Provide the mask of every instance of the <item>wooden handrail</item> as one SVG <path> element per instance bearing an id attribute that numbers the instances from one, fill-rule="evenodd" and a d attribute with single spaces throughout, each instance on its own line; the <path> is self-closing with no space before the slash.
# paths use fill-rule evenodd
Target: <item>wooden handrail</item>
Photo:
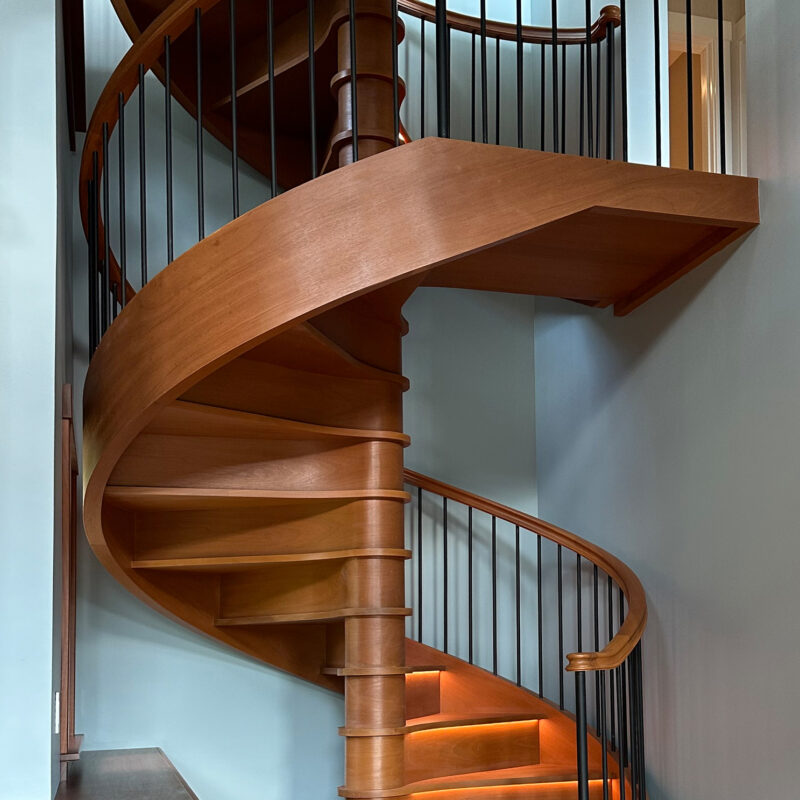
<path id="1" fill-rule="evenodd" d="M 567 655 L 568 662 L 567 671 L 591 671 L 612 669 L 622 664 L 634 649 L 642 637 L 647 622 L 647 608 L 645 592 L 637 576 L 626 564 L 603 549 L 565 530 L 532 516 L 405 468 L 404 481 L 411 485 L 481 511 L 541 536 L 578 554 L 597 566 L 613 579 L 622 590 L 628 602 L 628 612 L 617 633 L 602 651 L 571 653 Z"/>
<path id="2" fill-rule="evenodd" d="M 621 26 L 621 10 L 618 6 L 608 5 L 601 10 L 600 15 L 591 27 L 590 36 L 593 43 L 604 40 L 607 35 L 607 28 L 610 23 L 615 28 Z M 430 22 L 436 22 L 436 8 L 418 0 L 398 0 L 399 11 Z M 448 27 L 463 32 L 481 34 L 481 22 L 478 18 L 455 12 L 448 11 L 447 16 Z M 517 33 L 516 24 L 490 20 L 486 20 L 486 34 L 488 38 L 517 42 Z M 553 28 L 530 26 L 521 26 L 521 42 L 536 44 L 553 44 Z M 572 45 L 586 43 L 586 28 L 559 28 L 556 33 L 557 44 Z"/>

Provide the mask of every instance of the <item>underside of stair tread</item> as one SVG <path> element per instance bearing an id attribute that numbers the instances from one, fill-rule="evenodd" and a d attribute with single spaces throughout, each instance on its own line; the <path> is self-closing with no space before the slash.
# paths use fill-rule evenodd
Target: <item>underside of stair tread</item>
<path id="1" fill-rule="evenodd" d="M 408 719 L 406 727 L 409 732 L 451 727 L 485 725 L 520 722 L 530 722 L 545 718 L 545 714 L 519 713 L 513 713 L 503 710 L 478 709 L 461 713 L 449 712 Z"/>
<path id="2" fill-rule="evenodd" d="M 442 791 L 452 789 L 477 789 L 483 787 L 490 787 L 534 785 L 577 781 L 577 772 L 574 765 L 545 763 L 528 766 L 462 774 L 420 781 L 392 789 L 360 792 L 344 787 L 339 790 L 340 795 L 352 798 L 395 798 L 417 793 Z M 602 774 L 590 769 L 589 780 L 602 779 Z"/>
<path id="3" fill-rule="evenodd" d="M 374 498 L 405 502 L 410 498 L 407 492 L 396 490 L 362 490 L 290 491 L 240 489 L 187 488 L 108 485 L 104 494 L 105 500 L 120 507 L 143 509 L 186 510 L 214 509 L 227 507 L 274 506 L 320 502 L 340 501 L 344 502 Z"/>
<path id="4" fill-rule="evenodd" d="M 333 675 L 341 677 L 349 676 L 384 675 L 398 674 L 406 675 L 424 673 L 432 673 L 445 671 L 446 667 L 438 665 L 422 665 L 420 666 L 387 666 L 383 667 L 357 666 L 350 667 L 332 666 L 327 666 L 322 668 L 321 673 L 327 675 Z"/>
<path id="5" fill-rule="evenodd" d="M 131 567 L 138 569 L 157 569 L 199 571 L 212 571 L 216 572 L 252 569 L 268 565 L 301 563 L 313 561 L 332 561 L 353 558 L 362 558 L 373 557 L 409 559 L 412 551 L 402 549 L 384 548 L 363 548 L 334 551 L 325 551 L 268 555 L 252 555 L 134 560 Z"/>
<path id="6" fill-rule="evenodd" d="M 396 728 L 351 729 L 344 727 L 340 728 L 340 734 L 348 736 L 364 736 L 410 734 L 427 731 L 457 728 L 462 729 L 475 726 L 496 725 L 511 723 L 532 723 L 544 718 L 545 714 L 517 713 L 512 713 L 500 710 L 496 711 L 488 710 L 479 710 L 461 713 L 440 713 L 408 719 L 405 726 Z"/>
<path id="7" fill-rule="evenodd" d="M 148 434 L 178 435 L 209 437 L 245 437 L 295 441 L 332 439 L 337 440 L 383 440 L 396 442 L 407 446 L 410 442 L 410 437 L 400 432 L 388 430 L 382 431 L 317 425 L 298 421 L 182 400 L 177 400 L 162 410 L 142 432 Z"/>
<path id="8" fill-rule="evenodd" d="M 286 332 L 245 353 L 243 357 L 249 360 L 263 361 L 315 373 L 366 380 L 387 381 L 398 384 L 405 390 L 409 385 L 408 379 L 402 375 L 374 367 L 359 360 L 321 331 L 310 323 L 306 322 L 291 328 Z"/>
<path id="9" fill-rule="evenodd" d="M 349 617 L 372 617 L 407 616 L 411 615 L 411 609 L 407 608 L 391 607 L 393 608 L 340 608 L 306 612 L 251 616 L 222 617 L 215 619 L 215 625 L 222 627 L 271 625 L 298 622 L 306 622 L 329 621 L 345 619 Z"/>

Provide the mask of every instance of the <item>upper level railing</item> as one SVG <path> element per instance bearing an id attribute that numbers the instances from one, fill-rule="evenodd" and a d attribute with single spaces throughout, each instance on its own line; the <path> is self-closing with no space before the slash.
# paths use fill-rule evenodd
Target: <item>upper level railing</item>
<path id="1" fill-rule="evenodd" d="M 624 797 L 628 787 L 632 800 L 646 799 L 641 639 L 647 620 L 647 603 L 642 585 L 630 568 L 600 547 L 544 521 L 407 469 L 404 480 L 411 489 L 412 501 L 407 514 L 407 545 L 412 552 L 407 585 L 414 612 L 407 632 L 417 640 L 478 665 L 535 692 L 552 703 L 575 714 L 577 729 L 577 761 L 580 797 L 588 797 L 588 753 L 589 717 L 601 745 L 603 797 Z M 565 686 L 565 670 L 574 673 L 574 691 Z"/>
<path id="2" fill-rule="evenodd" d="M 329 170 L 416 138 L 433 135 L 610 159 L 628 159 L 632 114 L 638 131 L 649 114 L 656 164 L 662 157 L 662 0 L 653 0 L 649 26 L 642 27 L 642 9 L 636 7 L 638 26 L 630 29 L 625 0 L 618 7 L 585 1 L 581 27 L 561 27 L 562 19 L 575 24 L 576 3 L 537 4 L 540 26 L 525 24 L 522 1 L 517 0 L 510 21 L 488 19 L 486 0 L 478 0 L 479 14 L 471 16 L 450 9 L 446 0 L 430 5 L 414 0 L 290 0 L 273 9 L 274 1 L 238 7 L 237 0 L 174 0 L 144 28 L 103 89 L 87 131 L 80 171 L 80 207 L 89 245 L 90 352 L 135 291 L 180 253 L 251 206 Z M 652 85 L 652 108 L 628 107 L 630 58 L 642 69 L 641 53 L 653 51 L 653 71 L 636 85 Z M 720 166 L 725 171 L 725 90 L 719 93 Z M 720 56 L 719 83 L 725 83 L 725 60 Z M 694 81 L 689 59 L 687 81 L 690 98 Z M 687 16 L 687 46 L 692 40 L 690 12 Z M 689 133 L 697 125 L 689 108 Z M 690 164 L 694 137 L 689 136 Z"/>

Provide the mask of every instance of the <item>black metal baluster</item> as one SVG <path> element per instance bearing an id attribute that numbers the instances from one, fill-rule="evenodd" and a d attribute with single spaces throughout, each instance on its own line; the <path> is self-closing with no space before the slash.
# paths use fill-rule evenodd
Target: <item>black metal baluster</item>
<path id="1" fill-rule="evenodd" d="M 695 165 L 694 146 L 694 138 L 693 67 L 693 45 L 692 22 L 692 7 L 691 0 L 686 0 L 686 33 L 687 87 L 687 125 L 688 147 L 688 169 L 693 170 Z"/>
<path id="2" fill-rule="evenodd" d="M 719 120 L 720 138 L 720 167 L 722 175 L 727 173 L 726 158 L 726 123 L 725 90 L 726 86 L 725 77 L 724 48 L 724 27 L 723 10 L 724 0 L 718 0 L 717 7 L 718 63 Z"/>
<path id="3" fill-rule="evenodd" d="M 121 286 L 120 297 L 120 305 L 124 308 L 127 302 L 127 255 L 126 232 L 126 179 L 125 172 L 125 133 L 124 129 L 125 123 L 124 112 L 125 102 L 124 95 L 121 91 L 118 95 L 118 133 L 119 211 L 120 244 L 119 249 L 120 282 Z"/>
<path id="4" fill-rule="evenodd" d="M 497 675 L 498 661 L 498 642 L 497 619 L 497 550 L 496 517 L 492 516 L 492 606 L 493 628 L 493 673 Z"/>
<path id="5" fill-rule="evenodd" d="M 559 687 L 559 709 L 564 710 L 564 654 L 563 631 L 563 586 L 562 563 L 562 545 L 559 544 L 557 548 L 557 587 L 558 609 L 558 665 Z"/>
<path id="6" fill-rule="evenodd" d="M 579 72 L 580 76 L 579 85 L 579 155 L 584 156 L 585 128 L 585 43 L 581 43 L 580 48 L 580 68 Z"/>
<path id="7" fill-rule="evenodd" d="M 558 152 L 559 134 L 559 91 L 558 60 L 558 0 L 552 0 L 551 7 L 551 42 L 552 74 L 552 110 L 553 142 L 553 152 Z"/>
<path id="8" fill-rule="evenodd" d="M 142 287 L 147 283 L 148 277 L 147 238 L 147 211 L 146 188 L 146 171 L 145 86 L 144 80 L 145 76 L 144 67 L 141 63 L 138 68 L 139 134 L 139 172 L 140 194 L 140 237 L 141 259 L 141 283 Z"/>
<path id="9" fill-rule="evenodd" d="M 352 157 L 354 162 L 358 162 L 358 120 L 357 59 L 356 36 L 356 21 L 355 0 L 349 0 L 349 27 L 350 49 L 350 75 L 352 130 Z"/>
<path id="10" fill-rule="evenodd" d="M 592 88 L 593 84 L 592 75 L 592 55 L 591 48 L 592 40 L 591 29 L 592 25 L 591 14 L 591 0 L 586 0 L 585 9 L 586 39 L 584 47 L 586 60 L 587 127 L 587 146 L 586 153 L 591 157 L 594 153 L 593 118 L 593 111 Z"/>
<path id="11" fill-rule="evenodd" d="M 625 765 L 626 760 L 623 733 L 623 727 L 624 723 L 622 707 L 623 707 L 623 666 L 621 665 L 615 669 L 617 674 L 616 679 L 617 688 L 616 705 L 619 737 L 618 742 L 617 756 L 620 780 L 619 796 L 619 800 L 625 800 L 626 796 Z"/>
<path id="12" fill-rule="evenodd" d="M 593 646 L 595 652 L 599 652 L 600 648 L 599 625 L 599 570 L 596 564 L 593 567 Z M 601 675 L 599 670 L 595 670 L 595 721 L 596 729 L 600 732 L 600 683 Z"/>
<path id="13" fill-rule="evenodd" d="M 561 147 L 560 149 L 562 153 L 566 153 L 567 108 L 567 55 L 566 44 L 562 43 L 561 48 Z"/>
<path id="14" fill-rule="evenodd" d="M 612 750 L 616 749 L 616 719 L 614 711 L 615 695 L 615 671 L 610 669 L 609 675 L 610 736 L 611 746 Z M 607 613 L 608 637 L 609 643 L 613 638 L 614 634 L 613 595 L 613 586 L 611 577 L 607 576 Z"/>
<path id="15" fill-rule="evenodd" d="M 232 140 L 231 161 L 232 183 L 232 213 L 235 220 L 239 215 L 239 184 L 238 161 L 238 131 L 237 92 L 236 45 L 236 0 L 229 0 L 229 21 L 230 41 L 229 45 L 230 63 L 231 97 L 231 120 Z"/>
<path id="16" fill-rule="evenodd" d="M 199 8 L 195 10 L 196 79 L 196 103 L 197 109 L 196 124 L 197 188 L 198 210 L 198 239 L 203 240 L 205 233 L 204 221 L 205 217 L 204 208 L 204 169 L 203 146 L 203 112 L 202 93 L 203 81 L 202 58 L 202 33 L 201 12 Z"/>
<path id="17" fill-rule="evenodd" d="M 117 294 L 119 287 L 116 281 L 111 284 L 111 317 L 112 321 L 116 319 L 118 311 Z"/>
<path id="18" fill-rule="evenodd" d="M 316 78 L 316 53 L 315 48 L 316 44 L 315 17 L 315 0 L 308 0 L 308 52 L 309 74 L 309 101 L 310 123 L 311 169 L 312 178 L 316 178 L 318 173 L 316 102 L 315 84 Z M 393 0 L 393 21 L 394 35 L 396 41 L 396 0 Z M 394 74 L 397 75 L 396 60 L 397 45 L 395 40 L 395 59 L 393 63 L 395 67 Z"/>
<path id="19" fill-rule="evenodd" d="M 108 123 L 104 122 L 102 126 L 102 146 L 103 168 L 102 175 L 103 229 L 104 252 L 102 276 L 102 304 L 101 308 L 102 318 L 102 331 L 105 332 L 110 324 L 112 305 L 110 291 L 110 259 L 111 255 L 110 244 L 109 186 L 108 131 Z"/>
<path id="20" fill-rule="evenodd" d="M 171 55 L 170 36 L 164 36 L 165 62 L 165 163 L 166 185 L 166 208 L 167 264 L 172 263 L 174 256 L 174 239 L 173 232 L 174 228 L 173 207 L 173 163 L 172 140 L 171 91 Z"/>
<path id="21" fill-rule="evenodd" d="M 515 584 L 516 622 L 516 681 L 517 685 L 521 685 L 521 606 L 520 557 L 520 529 L 518 525 L 515 528 Z"/>
<path id="22" fill-rule="evenodd" d="M 437 74 L 437 127 L 439 137 L 449 138 L 450 132 L 450 126 L 448 64 L 449 60 L 446 0 L 436 0 L 435 4 L 436 22 L 436 52 Z"/>
<path id="23" fill-rule="evenodd" d="M 448 558 L 448 531 L 447 508 L 447 498 L 443 496 L 442 501 L 443 544 L 443 643 L 443 651 L 448 654 Z"/>
<path id="24" fill-rule="evenodd" d="M 277 170 L 277 148 L 275 86 L 274 53 L 275 49 L 274 34 L 274 15 L 273 0 L 268 0 L 267 9 L 268 43 L 268 71 L 269 93 L 268 97 L 270 138 L 269 144 L 270 152 L 270 194 L 273 199 L 278 193 Z M 351 23 L 351 57 L 354 51 L 353 27 Z M 356 141 L 354 147 L 358 146 Z M 351 86 L 353 85 L 351 76 Z"/>
<path id="25" fill-rule="evenodd" d="M 646 761 L 645 744 L 643 684 L 643 662 L 642 646 L 641 641 L 637 644 L 636 651 L 637 691 L 637 706 L 638 728 L 640 732 L 639 753 L 639 771 L 638 771 L 640 786 L 639 790 L 641 800 L 646 800 L 647 796 L 646 783 Z"/>
<path id="26" fill-rule="evenodd" d="M 603 790 L 603 800 L 609 800 L 609 781 L 608 758 L 608 737 L 606 711 L 606 672 L 610 675 L 611 671 L 599 671 L 598 674 L 600 678 L 599 685 L 599 706 L 600 710 L 599 725 L 599 729 L 601 744 L 601 759 Z"/>
<path id="27" fill-rule="evenodd" d="M 476 36 L 474 31 L 471 35 L 471 141 L 476 142 L 476 101 L 475 97 L 476 87 Z"/>
<path id="28" fill-rule="evenodd" d="M 95 180 L 88 180 L 87 185 L 88 232 L 88 291 L 89 303 L 88 307 L 89 319 L 89 346 L 90 358 L 96 348 L 99 338 L 97 331 L 97 315 L 96 311 L 97 303 L 97 207 L 97 193 Z M 93 171 L 96 175 L 97 167 L 97 153 L 93 152 Z"/>
<path id="29" fill-rule="evenodd" d="M 629 756 L 627 693 L 627 665 L 624 661 L 619 667 L 618 683 L 619 709 L 619 748 L 621 756 L 623 768 L 628 766 L 629 760 Z M 625 612 L 625 599 L 623 590 L 619 588 L 618 599 L 619 624 L 620 628 L 624 622 Z"/>
<path id="30" fill-rule="evenodd" d="M 632 800 L 638 800 L 639 796 L 638 787 L 638 733 L 637 728 L 635 687 L 636 679 L 635 670 L 633 666 L 635 656 L 633 650 L 626 661 L 628 681 L 627 692 L 629 758 Z"/>
<path id="31" fill-rule="evenodd" d="M 588 757 L 586 707 L 586 691 L 585 672 L 578 670 L 575 675 L 577 753 L 578 789 L 578 800 L 589 800 Z"/>
<path id="32" fill-rule="evenodd" d="M 540 150 L 545 152 L 546 109 L 546 62 L 545 45 L 540 43 Z"/>
<path id="33" fill-rule="evenodd" d="M 501 71 L 500 50 L 501 46 L 499 37 L 497 38 L 495 48 L 495 140 L 496 144 L 500 144 L 500 103 Z"/>
<path id="34" fill-rule="evenodd" d="M 469 656 L 469 663 L 472 664 L 474 659 L 473 605 L 473 509 L 470 505 L 468 508 L 468 603 L 469 609 L 468 634 Z"/>
<path id="35" fill-rule="evenodd" d="M 102 337 L 101 316 L 100 271 L 100 241 L 99 237 L 100 219 L 99 193 L 100 189 L 99 180 L 99 153 L 95 150 L 92 155 L 92 181 L 93 185 L 91 198 L 93 203 L 94 235 L 93 249 L 94 257 L 92 284 L 94 288 L 94 299 L 93 314 L 95 333 L 95 347 L 97 347 Z"/>
<path id="36" fill-rule="evenodd" d="M 655 114 L 656 136 L 656 164 L 661 167 L 662 161 L 662 124 L 661 101 L 661 63 L 660 4 L 659 0 L 653 0 L 654 4 L 654 38 L 655 70 L 654 74 L 655 80 Z"/>
<path id="37" fill-rule="evenodd" d="M 627 23 L 626 0 L 620 0 L 621 21 L 620 30 L 620 46 L 621 50 L 620 59 L 621 74 L 620 79 L 622 127 L 622 161 L 628 162 L 628 99 L 627 76 Z"/>
<path id="38" fill-rule="evenodd" d="M 481 48 L 481 63 L 482 119 L 482 139 L 483 143 L 488 143 L 488 98 L 487 75 L 487 43 L 486 0 L 480 0 L 480 26 Z"/>
<path id="39" fill-rule="evenodd" d="M 394 145 L 399 147 L 400 141 L 399 78 L 398 51 L 398 15 L 397 0 L 391 0 L 392 8 L 391 24 L 392 32 L 392 78 L 393 100 L 393 119 Z"/>
<path id="40" fill-rule="evenodd" d="M 614 27 L 612 23 L 608 23 L 606 29 L 606 82 L 607 86 L 606 107 L 606 159 L 611 160 L 615 157 L 615 81 Z"/>
<path id="41" fill-rule="evenodd" d="M 421 18 L 421 28 L 420 69 L 420 138 L 425 138 L 425 113 L 426 109 L 425 88 L 426 47 L 425 44 L 425 19 Z"/>
<path id="42" fill-rule="evenodd" d="M 422 523 L 423 519 L 422 504 L 422 488 L 419 487 L 417 493 L 417 564 L 418 570 L 417 595 L 418 642 L 422 642 L 423 624 L 423 546 Z"/>
<path id="43" fill-rule="evenodd" d="M 543 668 L 544 664 L 543 651 L 543 623 L 542 582 L 542 538 L 540 534 L 537 534 L 537 621 L 538 643 L 538 695 L 543 698 Z"/>
<path id="44" fill-rule="evenodd" d="M 595 89 L 596 93 L 595 104 L 596 109 L 595 130 L 595 157 L 600 157 L 601 139 L 601 46 L 602 42 L 598 41 L 595 46 L 595 55 L 596 59 L 595 70 Z"/>
<path id="45" fill-rule="evenodd" d="M 523 51 L 522 28 L 522 0 L 517 0 L 516 5 L 516 66 L 517 76 L 516 80 L 517 100 L 517 148 L 523 148 L 524 132 L 523 101 Z"/>
<path id="46" fill-rule="evenodd" d="M 583 650 L 583 624 L 582 601 L 582 559 L 580 554 L 576 554 L 576 607 L 577 611 L 576 615 L 577 627 L 577 648 L 579 652 Z"/>

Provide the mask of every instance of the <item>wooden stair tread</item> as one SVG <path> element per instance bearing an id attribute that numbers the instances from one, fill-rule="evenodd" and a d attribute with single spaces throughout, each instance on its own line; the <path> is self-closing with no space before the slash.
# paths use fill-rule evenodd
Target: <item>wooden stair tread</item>
<path id="1" fill-rule="evenodd" d="M 362 616 L 407 616 L 411 615 L 411 609 L 407 608 L 392 607 L 390 608 L 349 608 L 327 609 L 318 611 L 252 616 L 222 617 L 215 619 L 215 625 L 221 627 L 266 625 L 299 622 L 330 621 Z"/>
<path id="2" fill-rule="evenodd" d="M 136 569 L 163 569 L 197 571 L 205 570 L 222 571 L 256 568 L 263 565 L 301 563 L 310 561 L 339 560 L 354 558 L 374 557 L 407 559 L 411 557 L 411 551 L 397 548 L 362 548 L 356 549 L 283 554 L 177 558 L 134 560 L 130 565 Z"/>
<path id="3" fill-rule="evenodd" d="M 424 780 L 391 789 L 372 791 L 361 791 L 340 787 L 339 794 L 351 798 L 386 798 L 403 797 L 410 794 L 441 791 L 452 789 L 466 789 L 490 787 L 535 785 L 577 781 L 577 770 L 573 765 L 540 763 L 535 765 L 461 774 Z M 589 770 L 589 780 L 596 780 L 602 778 L 602 774 L 596 770 Z"/>
<path id="4" fill-rule="evenodd" d="M 402 674 L 406 675 L 410 674 L 426 672 L 438 672 L 445 671 L 446 667 L 438 665 L 429 665 L 425 666 L 393 666 L 371 667 L 367 666 L 357 667 L 326 666 L 321 669 L 322 674 L 343 677 L 363 675 L 381 675 Z"/>
<path id="5" fill-rule="evenodd" d="M 546 718 L 544 714 L 524 713 L 513 713 L 487 710 L 468 713 L 439 713 L 423 717 L 409 719 L 405 726 L 393 728 L 353 728 L 339 727 L 340 735 L 353 737 L 364 736 L 387 736 L 411 734 L 426 731 L 512 723 L 536 722 L 541 719 Z"/>
<path id="6" fill-rule="evenodd" d="M 397 490 L 366 490 L 288 491 L 266 490 L 126 486 L 107 485 L 104 495 L 104 500 L 121 507 L 158 510 L 170 510 L 191 509 L 196 510 L 231 507 L 281 505 L 311 503 L 317 501 L 338 501 L 345 502 L 367 499 L 380 499 L 406 502 L 409 498 L 408 493 Z"/>
<path id="7" fill-rule="evenodd" d="M 392 441 L 407 446 L 410 442 L 410 436 L 396 431 L 359 429 L 319 425 L 183 400 L 177 400 L 164 408 L 142 433 L 151 434 L 200 436 L 204 437 L 263 438 L 298 441 L 328 439 Z"/>
<path id="8" fill-rule="evenodd" d="M 272 363 L 287 367 L 325 375 L 333 375 L 363 380 L 387 381 L 398 384 L 405 390 L 409 387 L 409 380 L 403 375 L 378 368 L 361 361 L 312 324 L 307 322 L 298 325 L 243 354 L 242 358 Z"/>

